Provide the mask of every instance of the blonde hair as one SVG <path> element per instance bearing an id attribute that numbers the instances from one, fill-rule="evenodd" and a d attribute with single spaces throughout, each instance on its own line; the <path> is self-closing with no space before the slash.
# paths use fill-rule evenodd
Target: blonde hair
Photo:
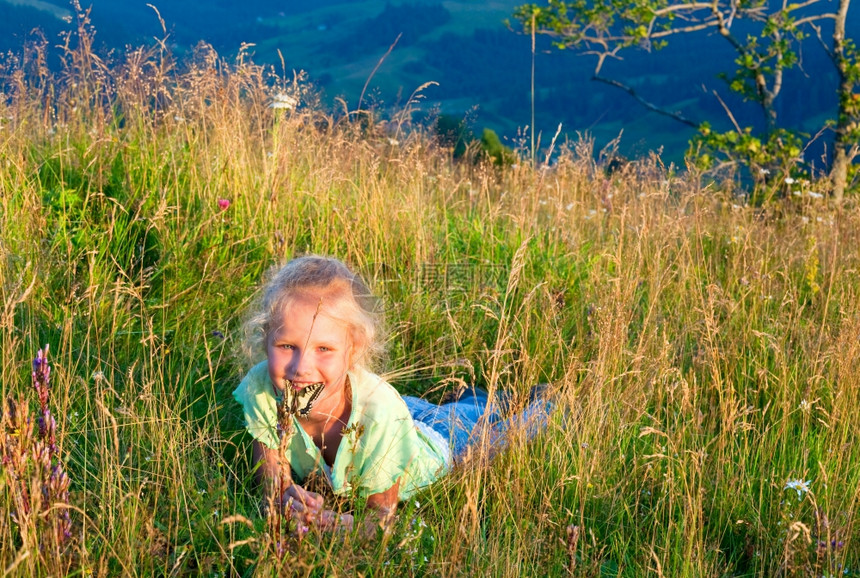
<path id="1" fill-rule="evenodd" d="M 384 349 L 381 337 L 382 321 L 379 302 L 362 279 L 338 259 L 315 255 L 306 255 L 292 260 L 282 267 L 273 267 L 267 274 L 267 281 L 251 315 L 244 324 L 245 342 L 245 352 L 251 360 L 259 359 L 261 354 L 265 355 L 265 342 L 275 320 L 297 299 L 311 295 L 320 298 L 324 314 L 347 325 L 353 351 L 352 363 L 371 369 L 381 360 Z"/>

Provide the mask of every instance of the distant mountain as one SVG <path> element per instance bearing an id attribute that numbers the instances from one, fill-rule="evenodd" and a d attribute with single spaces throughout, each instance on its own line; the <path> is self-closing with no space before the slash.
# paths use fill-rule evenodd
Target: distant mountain
<path id="1" fill-rule="evenodd" d="M 119 50 L 128 45 L 146 44 L 164 36 L 152 2 L 167 25 L 170 45 L 181 55 L 203 39 L 225 56 L 233 55 L 243 43 L 250 43 L 254 61 L 274 64 L 280 71 L 282 56 L 286 72 L 304 70 L 330 103 L 338 96 L 355 108 L 363 87 L 377 65 L 363 102 L 381 107 L 402 105 L 413 91 L 430 80 L 439 83 L 424 90 L 423 108 L 466 117 L 477 133 L 486 125 L 514 143 L 530 123 L 531 40 L 507 29 L 503 22 L 523 0 L 471 1 L 410 0 L 405 2 L 374 0 L 244 0 L 240 2 L 229 0 L 91 0 L 91 17 L 101 48 Z M 590 81 L 593 60 L 553 50 L 546 38 L 540 38 L 536 59 L 535 125 L 546 145 L 560 122 L 566 135 L 589 132 L 596 137 L 598 148 L 621 134 L 621 150 L 630 156 L 662 148 L 666 159 L 680 161 L 692 131 L 670 119 L 643 110 L 631 97 L 612 87 Z M 608 62 L 603 74 L 626 79 L 646 98 L 693 118 L 705 118 L 728 127 L 728 119 L 712 90 L 718 90 L 722 98 L 737 105 L 717 76 L 716 64 L 731 64 L 732 56 L 726 41 L 713 36 L 679 38 L 657 56 L 630 52 L 625 60 Z M 813 41 L 804 49 L 804 70 L 815 71 L 815 84 L 801 71 L 790 74 L 782 93 L 785 120 L 801 128 L 833 111 L 835 74 L 825 56 Z M 0 0 L 0 50 L 16 52 L 37 27 L 51 41 L 71 26 L 71 5 L 45 0 Z M 762 122 L 754 109 L 736 109 L 737 120 L 744 125 Z M 399 36 L 396 46 L 380 65 L 380 59 Z M 860 20 L 852 13 L 854 31 L 860 28 Z"/>

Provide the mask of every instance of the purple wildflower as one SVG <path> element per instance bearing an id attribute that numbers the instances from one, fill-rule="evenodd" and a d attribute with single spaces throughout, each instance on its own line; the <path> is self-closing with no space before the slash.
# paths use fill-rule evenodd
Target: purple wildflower
<path id="1" fill-rule="evenodd" d="M 51 453 L 56 452 L 56 422 L 49 409 L 45 408 L 38 420 L 39 438 L 46 443 Z"/>
<path id="2" fill-rule="evenodd" d="M 842 549 L 844 546 L 844 541 L 835 539 L 830 541 L 830 543 L 822 540 L 818 541 L 818 550 L 825 551 L 829 549 L 836 551 Z"/>
<path id="3" fill-rule="evenodd" d="M 33 361 L 32 383 L 38 394 L 41 410 L 44 412 L 47 408 L 50 391 L 50 366 L 47 360 L 49 346 L 45 345 L 44 349 L 39 350 L 36 357 Z"/>
<path id="4" fill-rule="evenodd" d="M 231 205 L 231 200 L 230 200 L 226 198 L 220 198 L 217 202 L 218 206 L 221 211 L 224 211 L 228 209 Z"/>

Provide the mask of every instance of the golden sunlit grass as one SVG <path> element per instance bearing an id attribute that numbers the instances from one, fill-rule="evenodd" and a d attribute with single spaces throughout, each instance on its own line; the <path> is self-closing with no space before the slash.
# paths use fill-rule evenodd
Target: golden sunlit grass
<path id="1" fill-rule="evenodd" d="M 32 356 L 50 343 L 58 449 L 69 477 L 72 537 L 57 548 L 47 535 L 34 539 L 12 520 L 17 496 L 5 462 L 0 478 L 0 568 L 15 576 L 66 572 L 99 575 L 288 573 L 302 575 L 642 575 L 691 576 L 858 575 L 858 560 L 860 291 L 860 215 L 852 203 L 837 209 L 805 197 L 758 209 L 646 158 L 609 175 L 596 166 L 588 139 L 560 147 L 553 167 L 455 162 L 420 128 L 403 119 L 396 140 L 370 115 L 348 120 L 324 114 L 300 78 L 283 79 L 247 61 L 226 63 L 204 46 L 180 66 L 159 50 L 132 50 L 110 63 L 96 58 L 84 33 L 63 54 L 67 66 L 56 76 L 43 67 L 44 46 L 6 64 L 0 118 L 0 327 L 2 395 L 36 400 L 29 386 Z M 307 535 L 279 559 L 251 479 L 249 441 L 230 393 L 251 362 L 240 355 L 241 317 L 268 266 L 307 251 L 338 256 L 362 271 L 385 301 L 390 341 L 386 372 L 400 391 L 438 396 L 463 382 L 506 393 L 520 406 L 534 383 L 547 382 L 558 409 L 535 440 L 515 431 L 509 448 L 488 462 L 481 455 L 403 506 L 392 534 L 369 543 L 353 535 Z M 269 108 L 279 92 L 299 100 L 298 110 Z M 331 502 L 360 514 L 362 504 Z M 11 435 L 7 411 L 0 435 Z"/>

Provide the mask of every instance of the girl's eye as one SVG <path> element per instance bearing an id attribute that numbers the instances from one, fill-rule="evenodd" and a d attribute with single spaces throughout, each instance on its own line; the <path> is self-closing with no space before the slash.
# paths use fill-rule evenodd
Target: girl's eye
<path id="1" fill-rule="evenodd" d="M 322 346 L 318 348 L 320 352 L 327 352 L 331 351 L 330 347 Z"/>
<path id="2" fill-rule="evenodd" d="M 282 344 L 279 346 L 281 349 L 290 350 L 294 349 L 294 346 L 290 344 Z"/>

